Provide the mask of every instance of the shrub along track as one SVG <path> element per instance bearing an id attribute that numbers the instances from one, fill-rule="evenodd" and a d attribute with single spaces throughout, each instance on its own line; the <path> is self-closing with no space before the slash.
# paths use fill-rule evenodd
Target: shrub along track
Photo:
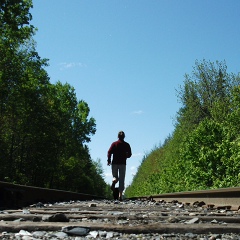
<path id="1" fill-rule="evenodd" d="M 120 232 L 127 234 L 145 234 L 149 233 L 170 234 L 174 233 L 183 234 L 189 233 L 196 234 L 221 234 L 232 233 L 239 234 L 240 230 L 239 226 L 240 220 L 240 215 L 237 205 L 231 206 L 233 197 L 229 197 L 230 201 L 227 203 L 227 189 L 214 191 L 207 191 L 209 202 L 204 202 L 202 196 L 196 197 L 197 194 L 203 194 L 204 191 L 200 191 L 194 195 L 195 202 L 182 193 L 169 195 L 166 201 L 166 196 L 162 195 L 147 197 L 148 196 L 131 199 L 127 199 L 122 202 L 115 202 L 111 200 L 89 200 L 89 194 L 86 200 L 82 199 L 72 201 L 47 204 L 40 203 L 27 206 L 23 206 L 19 209 L 10 210 L 5 208 L 1 211 L 0 218 L 0 232 L 18 232 L 22 230 L 31 232 L 36 231 L 68 231 L 75 228 L 83 228 L 92 231 Z M 225 205 L 217 205 L 213 203 L 218 197 L 215 196 L 223 196 Z M 234 196 L 236 202 L 237 188 L 228 190 Z M 189 196 L 194 193 L 187 192 L 188 197 Z"/>

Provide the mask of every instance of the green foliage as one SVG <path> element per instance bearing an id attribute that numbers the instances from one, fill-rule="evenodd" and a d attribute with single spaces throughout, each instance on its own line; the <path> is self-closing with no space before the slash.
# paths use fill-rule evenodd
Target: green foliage
<path id="1" fill-rule="evenodd" d="M 132 196 L 149 195 L 167 192 L 176 192 L 189 190 L 211 189 L 225 187 L 234 187 L 239 185 L 240 181 L 240 164 L 239 160 L 240 154 L 240 100 L 239 75 L 232 74 L 227 73 L 227 68 L 225 62 L 218 62 L 214 63 L 203 60 L 202 62 L 196 61 L 196 65 L 193 69 L 192 75 L 186 74 L 184 84 L 177 93 L 182 106 L 177 114 L 175 129 L 171 137 L 167 139 L 166 143 L 146 156 L 138 171 L 131 186 L 126 189 L 127 196 Z"/>
<path id="2" fill-rule="evenodd" d="M 229 106 L 231 99 L 231 91 L 233 87 L 236 83 L 233 74 L 229 74 L 226 72 L 227 68 L 224 62 L 222 63 L 217 61 L 214 65 L 214 63 L 203 60 L 203 62 L 196 61 L 196 65 L 193 69 L 192 75 L 185 74 L 184 87 L 180 87 L 180 89 L 177 93 L 181 103 L 182 103 L 182 108 L 179 110 L 177 118 L 178 123 L 183 125 L 189 129 L 190 131 L 197 126 L 200 122 L 206 118 L 212 118 L 217 121 L 221 121 L 230 112 Z"/>
<path id="3" fill-rule="evenodd" d="M 11 47 L 15 47 L 20 45 L 18 44 L 23 44 L 26 40 L 30 39 L 33 34 L 35 29 L 31 24 L 30 26 L 30 21 L 32 20 L 32 16 L 29 11 L 32 6 L 32 0 L 3 0 L 1 1 L 0 2 L 0 30 L 1 40 L 8 44 L 10 48 Z"/>
<path id="4" fill-rule="evenodd" d="M 147 156 L 145 156 L 143 161 L 137 172 L 138 173 L 134 176 L 132 184 L 126 189 L 125 194 L 127 197 L 138 196 L 143 195 L 141 194 L 147 195 L 155 193 L 160 193 L 160 191 L 158 185 L 153 180 L 157 178 L 160 174 L 161 168 L 158 167 L 162 164 L 159 160 L 161 160 L 161 156 L 163 153 L 157 149 L 153 149 Z"/>
<path id="5" fill-rule="evenodd" d="M 96 128 L 95 118 L 89 117 L 90 109 L 85 101 L 77 99 L 74 88 L 67 84 L 56 83 L 51 85 L 46 69 L 47 59 L 41 59 L 36 51 L 33 36 L 35 29 L 30 23 L 32 17 L 28 10 L 32 7 L 32 0 L 6 0 L 0 2 L 0 98 L 0 171 L 0 180 L 42 187 L 48 187 L 90 193 L 104 196 L 107 186 L 103 179 L 100 165 L 93 162 L 90 157 L 89 150 L 86 145 L 90 140 L 91 135 L 95 134 Z"/>
<path id="6" fill-rule="evenodd" d="M 213 121 L 207 119 L 198 125 L 197 130 L 195 130 L 190 134 L 182 145 L 181 152 L 179 160 L 179 168 L 182 172 L 181 173 L 182 176 L 188 176 L 183 181 L 184 185 L 183 185 L 186 190 L 190 190 L 191 188 L 198 189 L 210 188 L 213 186 L 214 180 L 217 176 L 219 172 L 221 166 L 221 162 L 218 155 L 216 155 L 216 152 L 223 139 L 223 130 L 220 124 L 217 124 Z"/>
<path id="7" fill-rule="evenodd" d="M 201 123 L 196 130 L 192 132 L 190 136 L 185 141 L 181 150 L 181 156 L 178 164 L 183 164 L 182 171 L 182 175 L 186 175 L 184 187 L 190 190 L 195 189 L 203 189 L 225 187 L 238 186 L 239 182 L 239 168 L 240 170 L 239 157 L 240 151 L 238 145 L 239 140 L 237 140 L 232 138 L 233 134 L 230 130 L 227 122 L 223 123 L 216 123 L 215 121 L 207 119 Z M 237 139 L 239 138 L 239 133 L 235 133 L 237 137 Z"/>

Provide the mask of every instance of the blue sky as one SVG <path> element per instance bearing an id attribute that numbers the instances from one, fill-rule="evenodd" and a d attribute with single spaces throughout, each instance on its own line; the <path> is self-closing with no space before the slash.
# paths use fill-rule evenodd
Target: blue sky
<path id="1" fill-rule="evenodd" d="M 101 159 L 106 182 L 111 183 L 111 169 L 107 165 L 107 151 L 113 141 L 117 140 L 117 134 L 119 130 L 125 131 L 126 136 L 125 140 L 131 144 L 133 155 L 127 163 L 126 185 L 130 184 L 144 155 L 150 152 L 154 147 L 159 146 L 174 129 L 174 118 L 180 107 L 177 97 L 176 91 L 183 82 L 185 73 L 191 73 L 196 60 L 221 61 L 225 60 L 228 67 L 228 72 L 238 73 L 240 69 L 239 63 L 240 57 L 240 0 L 117 0 L 33 0 L 33 8 L 31 12 L 33 16 L 32 24 L 39 29 L 34 37 L 37 43 L 37 51 L 42 58 L 48 58 L 50 66 L 46 68 L 52 83 L 59 81 L 72 85 L 75 89 L 78 99 L 86 101 L 90 108 L 90 117 L 96 118 L 97 130 L 88 146 L 93 160 Z"/>

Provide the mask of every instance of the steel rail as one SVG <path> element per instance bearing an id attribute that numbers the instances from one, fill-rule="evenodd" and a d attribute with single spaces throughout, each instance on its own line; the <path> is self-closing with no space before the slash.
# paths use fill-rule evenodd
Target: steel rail
<path id="1" fill-rule="evenodd" d="M 27 206 L 34 203 L 41 202 L 45 203 L 75 200 L 84 200 L 101 199 L 105 197 L 88 194 L 67 191 L 35 187 L 31 186 L 27 186 L 9 183 L 0 181 L 0 209 L 6 208 L 15 208 Z M 130 199 L 150 200 L 159 201 L 163 200 L 168 202 L 175 201 L 186 203 L 193 204 L 197 202 L 202 202 L 202 205 L 206 204 L 205 205 L 213 207 L 221 207 L 230 209 L 240 209 L 240 187 L 236 187 L 232 188 L 224 188 L 209 190 L 189 191 L 172 193 L 168 193 L 156 195 L 144 196 L 140 196 L 129 198 Z"/>
<path id="2" fill-rule="evenodd" d="M 103 197 L 95 195 L 80 193 L 60 190 L 43 188 L 30 186 L 21 185 L 4 182 L 0 181 L 0 209 L 9 208 L 19 208 L 30 205 L 34 203 L 42 202 L 43 203 L 49 203 L 79 200 L 103 199 Z"/>
<path id="3" fill-rule="evenodd" d="M 202 202 L 206 205 L 214 207 L 223 208 L 240 209 L 240 187 L 235 187 L 231 188 L 223 188 L 210 190 L 188 191 L 184 192 L 168 193 L 156 195 L 145 196 L 135 197 L 131 199 L 143 199 L 141 200 L 147 199 L 157 201 L 163 200 L 169 202 L 178 200 L 179 202 L 193 204 L 197 202 Z"/>

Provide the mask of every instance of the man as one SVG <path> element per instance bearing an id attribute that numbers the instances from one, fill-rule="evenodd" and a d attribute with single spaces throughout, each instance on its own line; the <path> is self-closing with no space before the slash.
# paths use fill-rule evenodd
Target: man
<path id="1" fill-rule="evenodd" d="M 124 141 L 125 135 L 126 134 L 122 131 L 121 130 L 118 134 L 118 141 L 113 142 L 110 147 L 107 154 L 108 158 L 108 165 L 110 166 L 112 162 L 112 172 L 113 179 L 111 188 L 113 192 L 115 189 L 115 185 L 119 180 L 119 200 L 122 201 L 122 194 L 125 187 L 125 180 L 126 166 L 126 162 L 127 158 L 130 158 L 132 154 L 130 144 Z M 111 156 L 113 155 L 112 161 L 111 160 Z"/>

